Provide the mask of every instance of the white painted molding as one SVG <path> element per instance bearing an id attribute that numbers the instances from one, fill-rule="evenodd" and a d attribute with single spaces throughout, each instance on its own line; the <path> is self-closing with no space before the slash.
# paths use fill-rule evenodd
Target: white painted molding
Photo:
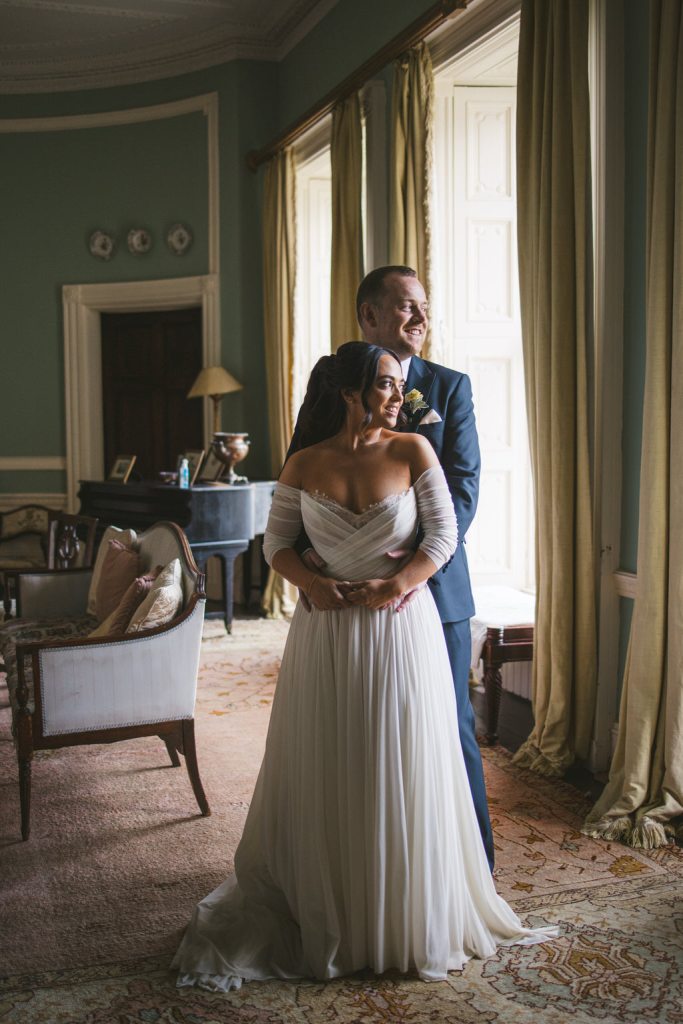
<path id="1" fill-rule="evenodd" d="M 617 571 L 612 574 L 615 592 L 618 596 L 633 599 L 637 598 L 638 588 L 638 578 L 636 574 L 623 571 Z"/>
<path id="2" fill-rule="evenodd" d="M 292 147 L 295 165 L 297 171 L 304 169 L 308 163 L 317 159 L 322 150 L 331 147 L 332 115 L 329 114 L 316 123 L 296 140 Z"/>
<path id="3" fill-rule="evenodd" d="M 67 496 L 63 493 L 0 493 L 0 512 L 5 512 L 26 505 L 41 505 L 61 511 L 66 510 L 67 500 Z"/>
<path id="4" fill-rule="evenodd" d="M 63 456 L 0 456 L 0 471 L 39 471 L 43 470 L 52 471 L 63 471 L 66 467 L 66 458 Z"/>
<path id="5" fill-rule="evenodd" d="M 478 48 L 486 44 L 489 35 L 498 33 L 509 22 L 518 21 L 521 7 L 521 0 L 470 0 L 466 11 L 445 22 L 427 38 L 434 71 L 445 69 L 451 61 L 462 58 L 470 48 Z"/>
<path id="6" fill-rule="evenodd" d="M 39 133 L 51 131 L 62 131 L 126 125 L 181 116 L 185 114 L 201 112 L 207 116 L 212 106 L 217 105 L 217 93 L 208 93 L 175 101 L 154 105 L 117 110 L 80 114 L 46 117 L 0 119 L 0 133 Z"/>
<path id="7" fill-rule="evenodd" d="M 218 274 L 220 269 L 219 230 L 219 147 L 218 94 L 213 92 L 162 104 L 96 113 L 48 117 L 0 119 L 0 133 L 38 133 L 79 130 L 144 123 L 201 112 L 207 118 L 208 210 L 208 268 L 210 274 Z"/>
<path id="8" fill-rule="evenodd" d="M 207 118 L 207 158 L 208 180 L 207 186 L 208 198 L 208 266 L 209 274 L 218 275 L 220 271 L 220 204 L 219 173 L 219 139 L 218 96 L 215 92 L 206 97 L 207 103 L 204 111 Z M 217 316 L 220 316 L 219 302 L 220 298 L 217 294 Z"/>
<path id="9" fill-rule="evenodd" d="M 103 454 L 103 413 L 101 367 L 101 313 L 151 311 L 202 306 L 202 344 L 203 366 L 220 364 L 219 288 L 216 274 L 186 278 L 85 285 L 64 285 L 63 290 L 63 313 L 65 346 L 66 454 L 68 508 L 76 509 L 78 485 L 81 479 L 102 479 L 104 475 Z M 212 413 L 206 400 L 204 406 L 204 433 L 206 446 L 212 433 Z"/>
<path id="10" fill-rule="evenodd" d="M 59 36 L 55 40 L 56 45 L 40 59 L 22 59 L 21 54 L 9 53 L 0 70 L 0 94 L 27 94 L 87 90 L 154 81 L 203 70 L 237 60 L 280 61 L 287 55 L 336 4 L 338 0 L 321 0 L 306 3 L 299 0 L 274 23 L 270 17 L 266 23 L 247 12 L 244 19 L 233 19 L 199 30 L 191 28 L 184 36 L 159 40 L 149 29 L 143 42 L 138 31 L 130 35 L 131 47 L 93 56 L 83 52 L 76 42 L 75 52 L 69 56 L 62 55 Z M 112 4 L 101 6 L 73 4 L 60 0 L 59 8 L 66 10 L 73 6 L 77 11 L 105 16 L 112 13 Z M 130 3 L 119 13 L 127 18 L 147 19 L 151 14 Z M 54 5 L 53 0 L 33 0 L 43 6 Z M 220 6 L 221 0 L 204 0 L 205 5 Z M 20 6 L 28 0 L 15 0 L 15 5 Z"/>

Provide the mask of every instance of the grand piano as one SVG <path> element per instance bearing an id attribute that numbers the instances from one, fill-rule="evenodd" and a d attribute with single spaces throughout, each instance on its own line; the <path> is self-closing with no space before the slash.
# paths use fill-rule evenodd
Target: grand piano
<path id="1" fill-rule="evenodd" d="M 100 530 L 110 525 L 142 531 L 159 520 L 170 520 L 181 526 L 186 534 L 198 567 L 205 572 L 208 558 L 216 555 L 220 561 L 224 600 L 224 609 L 216 613 L 225 619 L 226 627 L 230 632 L 233 615 L 233 572 L 235 559 L 249 548 L 251 541 L 265 532 L 275 481 L 263 481 L 231 485 L 213 484 L 199 485 L 186 489 L 158 483 L 125 483 L 110 481 L 80 481 L 79 499 L 81 514 L 98 517 Z M 245 562 L 245 589 L 249 596 L 251 580 L 250 562 L 247 558 Z"/>

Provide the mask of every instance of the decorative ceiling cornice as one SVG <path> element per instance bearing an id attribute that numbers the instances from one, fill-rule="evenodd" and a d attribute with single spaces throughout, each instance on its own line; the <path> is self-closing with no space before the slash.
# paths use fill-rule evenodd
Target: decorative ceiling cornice
<path id="1" fill-rule="evenodd" d="M 104 0 L 100 3 L 65 0 L 0 0 L 0 94 L 20 94 L 89 89 L 139 83 L 189 73 L 238 59 L 279 61 L 334 7 L 338 0 L 139 0 Z"/>

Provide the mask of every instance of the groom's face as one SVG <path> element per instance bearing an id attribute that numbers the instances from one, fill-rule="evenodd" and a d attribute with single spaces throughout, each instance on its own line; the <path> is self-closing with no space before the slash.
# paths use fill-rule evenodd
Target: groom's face
<path id="1" fill-rule="evenodd" d="M 427 298 L 423 287 L 417 278 L 390 273 L 384 280 L 384 288 L 378 304 L 366 304 L 367 308 L 363 310 L 363 332 L 367 341 L 388 348 L 402 359 L 419 354 L 424 344 L 429 323 Z"/>

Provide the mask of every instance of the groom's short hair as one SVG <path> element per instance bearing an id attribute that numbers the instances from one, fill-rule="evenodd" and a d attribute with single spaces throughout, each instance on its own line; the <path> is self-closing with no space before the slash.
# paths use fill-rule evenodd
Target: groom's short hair
<path id="1" fill-rule="evenodd" d="M 356 310 L 359 323 L 361 306 L 367 302 L 376 306 L 381 299 L 384 291 L 384 282 L 387 276 L 394 274 L 405 277 L 417 278 L 417 272 L 408 266 L 396 265 L 378 267 L 365 276 L 358 289 L 356 299 Z"/>

